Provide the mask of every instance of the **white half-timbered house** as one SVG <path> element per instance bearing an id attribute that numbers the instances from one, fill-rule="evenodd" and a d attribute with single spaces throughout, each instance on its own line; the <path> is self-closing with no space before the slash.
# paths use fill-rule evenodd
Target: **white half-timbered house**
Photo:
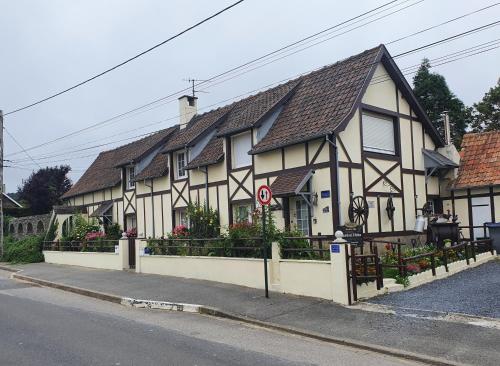
<path id="1" fill-rule="evenodd" d="M 70 191 L 64 195 L 67 205 L 95 216 L 106 216 L 126 229 L 136 225 L 139 237 L 161 237 L 186 220 L 186 207 L 189 202 L 207 203 L 219 212 L 222 229 L 238 221 L 249 220 L 250 212 L 258 205 L 254 194 L 261 183 L 270 185 L 274 195 L 272 208 L 277 225 L 283 228 L 295 228 L 306 235 L 332 235 L 337 227 L 351 220 L 362 223 L 365 234 L 375 237 L 388 237 L 412 235 L 418 210 L 431 200 L 437 208 L 440 204 L 440 176 L 457 167 L 455 163 L 441 153 L 444 143 L 417 101 L 408 83 L 384 46 L 379 46 L 234 103 L 202 114 L 196 112 L 197 98 L 185 95 L 179 99 L 181 120 L 179 125 L 123 147 L 102 153 Z"/>

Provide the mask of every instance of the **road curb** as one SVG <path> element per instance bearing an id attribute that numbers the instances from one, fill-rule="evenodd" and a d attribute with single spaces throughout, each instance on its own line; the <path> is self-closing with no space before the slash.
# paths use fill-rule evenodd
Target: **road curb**
<path id="1" fill-rule="evenodd" d="M 200 305 L 151 300 L 142 300 L 119 296 L 110 294 L 44 280 L 22 275 L 18 273 L 13 273 L 13 278 L 53 288 L 126 306 L 173 311 L 195 313 L 232 320 L 238 321 L 268 329 L 304 337 L 330 343 L 373 352 L 402 359 L 424 363 L 429 365 L 440 366 L 464 366 L 464 364 L 436 357 L 420 355 L 412 352 L 400 351 L 391 348 L 343 338 L 334 337 L 302 329 L 259 320 L 235 314 L 212 307 Z M 13 272 L 19 272 L 22 270 L 10 270 Z"/>
<path id="2" fill-rule="evenodd" d="M 14 273 L 11 277 L 21 280 L 38 284 L 44 286 L 58 289 L 73 293 L 106 301 L 116 303 L 121 305 L 123 298 L 119 296 L 101 292 L 86 289 L 62 284 L 44 280 L 22 275 L 18 273 Z"/>
<path id="3" fill-rule="evenodd" d="M 11 272 L 19 272 L 22 270 L 14 268 L 2 265 L 0 265 L 0 270 L 3 270 Z"/>

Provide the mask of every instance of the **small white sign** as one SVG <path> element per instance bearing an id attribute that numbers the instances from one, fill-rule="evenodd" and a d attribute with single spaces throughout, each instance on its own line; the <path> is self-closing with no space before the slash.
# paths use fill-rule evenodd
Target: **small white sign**
<path id="1" fill-rule="evenodd" d="M 119 245 L 115 245 L 115 246 L 114 250 L 115 254 L 119 254 Z"/>

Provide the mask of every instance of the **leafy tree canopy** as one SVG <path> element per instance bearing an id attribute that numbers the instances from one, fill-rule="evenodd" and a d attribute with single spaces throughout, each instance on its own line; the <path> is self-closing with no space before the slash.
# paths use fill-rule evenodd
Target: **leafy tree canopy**
<path id="1" fill-rule="evenodd" d="M 500 78 L 495 86 L 488 91 L 480 102 L 474 104 L 473 116 L 471 126 L 474 132 L 483 132 L 496 130 L 500 130 Z"/>
<path id="2" fill-rule="evenodd" d="M 18 188 L 18 192 L 20 199 L 28 204 L 31 208 L 32 214 L 42 214 L 50 212 L 53 206 L 62 203 L 60 197 L 71 188 L 72 184 L 70 180 L 66 175 L 72 169 L 66 165 L 60 166 L 50 167 L 44 168 L 32 173 L 28 179 L 24 182 L 23 186 Z"/>
<path id="3" fill-rule="evenodd" d="M 428 59 L 424 59 L 413 80 L 414 86 L 414 92 L 418 100 L 426 112 L 429 118 L 440 134 L 444 137 L 444 130 L 442 114 L 445 110 L 449 112 L 451 135 L 452 140 L 456 147 L 460 147 L 461 140 L 471 117 L 470 109 L 465 106 L 463 102 L 452 93 L 447 84 L 444 76 L 428 71 L 431 67 L 430 63 Z"/>

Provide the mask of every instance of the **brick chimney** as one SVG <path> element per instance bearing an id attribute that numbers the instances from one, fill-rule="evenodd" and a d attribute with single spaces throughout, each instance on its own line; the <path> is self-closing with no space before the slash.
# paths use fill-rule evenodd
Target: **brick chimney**
<path id="1" fill-rule="evenodd" d="M 182 129 L 186 127 L 187 124 L 191 119 L 197 112 L 197 97 L 185 95 L 178 99 L 179 101 L 180 128 Z"/>

